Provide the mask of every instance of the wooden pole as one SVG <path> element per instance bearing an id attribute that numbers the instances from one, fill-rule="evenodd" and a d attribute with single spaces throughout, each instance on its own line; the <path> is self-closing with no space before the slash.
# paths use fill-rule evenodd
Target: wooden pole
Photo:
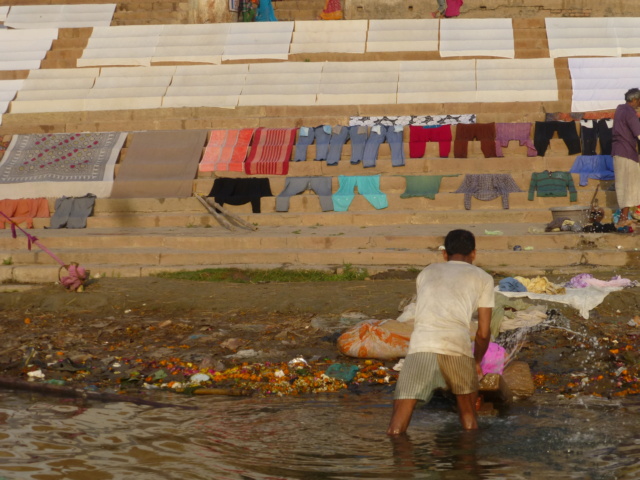
<path id="1" fill-rule="evenodd" d="M 230 212 L 216 202 L 212 198 L 208 197 L 205 200 L 208 204 L 212 206 L 217 210 L 218 210 L 235 222 L 240 226 L 251 230 L 255 231 L 259 228 L 257 226 L 250 223 Z"/>
<path id="2" fill-rule="evenodd" d="M 234 231 L 235 227 L 226 220 L 223 215 L 219 213 L 206 202 L 200 194 L 194 193 L 194 195 L 202 205 L 206 208 L 208 212 L 214 216 L 223 227 L 229 230 Z"/>

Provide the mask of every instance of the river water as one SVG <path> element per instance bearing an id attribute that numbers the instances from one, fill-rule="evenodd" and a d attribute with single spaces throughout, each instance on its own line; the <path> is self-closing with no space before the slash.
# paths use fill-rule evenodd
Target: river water
<path id="1" fill-rule="evenodd" d="M 19 393 L 0 393 L 0 479 L 76 480 L 127 479 L 262 479 L 476 479 L 640 479 L 640 403 L 633 399 L 611 400 L 588 398 L 568 400 L 540 394 L 522 403 L 516 403 L 496 417 L 481 417 L 479 432 L 462 432 L 451 406 L 445 400 L 417 409 L 407 437 L 394 440 L 384 435 L 391 410 L 390 391 L 360 395 L 349 393 L 309 397 L 249 398 L 164 396 L 159 400 L 200 407 L 196 410 L 139 406 L 126 403 L 86 404 Z"/>

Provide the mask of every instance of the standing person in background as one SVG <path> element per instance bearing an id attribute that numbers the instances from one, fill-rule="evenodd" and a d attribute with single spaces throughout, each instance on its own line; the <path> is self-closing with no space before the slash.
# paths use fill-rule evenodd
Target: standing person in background
<path id="1" fill-rule="evenodd" d="M 448 386 L 456 397 L 459 416 L 463 429 L 474 430 L 478 428 L 476 414 L 476 403 L 482 369 L 480 365 L 490 341 L 490 328 L 492 309 L 494 305 L 494 280 L 488 273 L 472 264 L 476 257 L 475 236 L 467 230 L 453 230 L 448 233 L 445 239 L 444 263 L 434 263 L 426 267 L 417 277 L 417 294 L 415 324 L 406 358 L 399 376 L 394 396 L 393 412 L 387 435 L 399 435 L 406 431 L 418 400 L 429 402 L 435 389 Z M 478 315 L 478 327 L 473 351 L 470 339 L 470 327 L 472 315 L 477 309 Z"/>
<path id="2" fill-rule="evenodd" d="M 447 0 L 447 8 L 445 12 L 445 17 L 448 18 L 456 17 L 460 15 L 460 11 L 461 7 L 463 4 L 463 0 Z"/>
<path id="3" fill-rule="evenodd" d="M 339 20 L 343 19 L 343 12 L 340 0 L 326 0 L 324 8 L 320 15 L 319 19 L 324 20 Z"/>
<path id="4" fill-rule="evenodd" d="M 258 7 L 258 0 L 239 0 L 238 9 L 238 22 L 251 22 L 255 21 L 256 16 Z"/>
<path id="5" fill-rule="evenodd" d="M 612 136 L 612 153 L 614 160 L 615 186 L 618 205 L 621 209 L 621 215 L 616 227 L 620 228 L 633 223 L 628 219 L 630 207 L 635 207 L 640 204 L 640 166 L 638 152 L 638 141 L 640 137 L 640 122 L 636 111 L 640 106 L 640 89 L 632 88 L 625 93 L 625 103 L 618 106 L 615 112 Z"/>
<path id="6" fill-rule="evenodd" d="M 437 0 L 438 8 L 438 10 L 433 12 L 431 14 L 433 18 L 444 17 L 447 7 L 447 0 Z"/>

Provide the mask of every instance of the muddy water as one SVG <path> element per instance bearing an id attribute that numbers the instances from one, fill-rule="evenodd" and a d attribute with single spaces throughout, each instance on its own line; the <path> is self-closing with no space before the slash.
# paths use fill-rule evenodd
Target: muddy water
<path id="1" fill-rule="evenodd" d="M 512 407 L 495 418 L 481 418 L 481 430 L 474 434 L 461 432 L 455 414 L 445 401 L 417 410 L 407 439 L 392 441 L 384 433 L 390 412 L 390 393 L 336 395 L 308 398 L 284 398 L 250 399 L 166 397 L 162 399 L 201 407 L 196 411 L 151 408 L 122 403 L 82 405 L 6 392 L 0 398 L 0 479 L 140 479 L 408 479 L 536 479 L 548 477 L 556 479 L 640 479 L 640 406 L 629 400 L 617 401 L 587 399 L 570 401 L 541 396 Z"/>

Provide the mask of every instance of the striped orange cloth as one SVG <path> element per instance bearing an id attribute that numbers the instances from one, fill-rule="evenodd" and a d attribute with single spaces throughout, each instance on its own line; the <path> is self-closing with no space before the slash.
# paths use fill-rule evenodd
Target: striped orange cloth
<path id="1" fill-rule="evenodd" d="M 199 165 L 199 172 L 228 171 L 242 172 L 244 169 L 244 164 L 249 146 L 254 133 L 255 129 L 237 129 L 235 130 L 214 130 L 210 132 L 209 140 L 202 159 Z"/>
<path id="2" fill-rule="evenodd" d="M 245 172 L 248 174 L 287 175 L 293 146 L 296 136 L 296 129 L 270 129 L 262 127 L 256 130 L 249 155 L 245 163 Z"/>

